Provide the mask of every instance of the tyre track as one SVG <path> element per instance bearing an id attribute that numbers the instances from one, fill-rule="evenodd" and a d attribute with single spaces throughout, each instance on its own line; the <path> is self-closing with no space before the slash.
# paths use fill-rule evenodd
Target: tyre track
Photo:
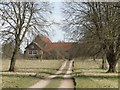
<path id="1" fill-rule="evenodd" d="M 66 73 L 63 77 L 63 81 L 62 79 L 60 86 L 57 88 L 72 88 L 74 90 L 74 86 L 75 88 L 74 84 L 71 74 L 72 74 L 73 64 L 73 60 L 72 60 L 69 65 L 69 67 Z"/>
<path id="2" fill-rule="evenodd" d="M 39 81 L 39 82 L 35 84 L 28 88 L 43 88 L 49 84 L 51 80 L 52 79 L 58 76 L 56 75 L 61 73 L 63 72 L 61 71 L 65 68 L 67 61 L 67 59 L 62 65 L 59 70 L 55 73 L 55 75 L 51 75 L 42 80 Z"/>

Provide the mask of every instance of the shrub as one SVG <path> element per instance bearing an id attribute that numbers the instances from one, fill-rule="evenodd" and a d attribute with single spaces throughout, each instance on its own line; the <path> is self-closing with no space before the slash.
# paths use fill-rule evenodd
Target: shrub
<path id="1" fill-rule="evenodd" d="M 36 57 L 34 58 L 41 59 L 42 54 L 41 56 L 41 54 L 38 54 L 34 56 Z"/>

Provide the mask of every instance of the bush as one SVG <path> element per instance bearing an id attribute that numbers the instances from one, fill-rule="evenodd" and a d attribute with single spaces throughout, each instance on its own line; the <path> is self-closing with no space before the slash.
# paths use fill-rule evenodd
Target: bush
<path id="1" fill-rule="evenodd" d="M 41 54 L 38 54 L 34 56 L 36 57 L 34 58 L 41 59 L 42 54 L 41 56 Z"/>

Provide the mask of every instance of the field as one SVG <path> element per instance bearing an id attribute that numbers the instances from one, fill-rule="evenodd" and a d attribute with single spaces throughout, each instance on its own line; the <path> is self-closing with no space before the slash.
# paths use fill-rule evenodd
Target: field
<path id="1" fill-rule="evenodd" d="M 37 60 L 17 60 L 16 65 L 16 72 L 12 73 L 14 72 L 8 72 L 10 61 L 8 60 L 3 60 L 2 63 L 2 88 L 26 88 L 32 85 L 37 82 L 41 79 L 56 72 L 58 68 L 62 65 L 63 61 L 64 60 L 45 60 L 41 61 Z"/>
<path id="2" fill-rule="evenodd" d="M 17 60 L 16 65 L 16 72 L 8 72 L 10 61 L 11 60 L 3 60 L 2 63 L 2 88 L 27 88 L 41 80 L 46 77 L 55 73 L 62 64 L 65 61 L 61 60 L 45 60 L 41 61 L 37 60 Z M 75 80 L 76 85 L 75 88 L 118 88 L 118 74 L 116 73 L 106 73 L 107 70 L 105 70 L 101 69 L 101 60 L 96 60 L 96 62 L 90 59 L 86 59 L 88 60 L 74 60 L 74 66 L 72 76 Z M 53 78 L 47 86 L 44 87 L 46 88 L 56 88 L 60 86 L 61 81 L 66 73 L 68 69 L 69 65 L 70 62 L 68 61 L 62 72 L 63 73 L 58 74 L 57 77 Z M 117 72 L 118 70 L 118 64 L 117 66 Z"/>
<path id="3" fill-rule="evenodd" d="M 106 73 L 107 70 L 103 70 L 99 67 L 102 67 L 100 66 L 101 64 L 101 60 L 97 60 L 96 62 L 92 60 L 82 60 L 84 61 L 80 60 L 76 60 L 74 66 L 75 66 L 74 69 L 73 76 L 75 79 L 76 84 L 76 88 L 118 88 L 118 74 L 110 73 Z"/>

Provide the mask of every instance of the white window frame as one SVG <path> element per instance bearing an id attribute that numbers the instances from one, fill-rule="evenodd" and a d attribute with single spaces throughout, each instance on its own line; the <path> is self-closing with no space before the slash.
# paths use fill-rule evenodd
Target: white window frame
<path id="1" fill-rule="evenodd" d="M 36 55 L 37 54 L 37 50 L 29 50 L 28 54 L 29 52 L 29 55 Z"/>

